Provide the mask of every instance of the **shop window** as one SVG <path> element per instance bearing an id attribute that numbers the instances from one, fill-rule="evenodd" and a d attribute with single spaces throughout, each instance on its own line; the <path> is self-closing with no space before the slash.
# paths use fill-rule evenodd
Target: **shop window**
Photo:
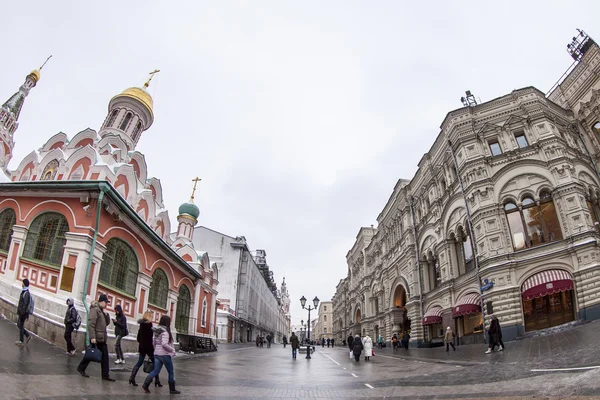
<path id="1" fill-rule="evenodd" d="M 10 208 L 7 208 L 0 213 L 0 251 L 8 252 L 10 245 L 12 237 L 13 231 L 13 227 L 16 223 L 16 215 L 14 210 Z"/>
<path id="2" fill-rule="evenodd" d="M 99 274 L 99 282 L 108 286 L 119 290 L 133 296 L 135 295 L 138 271 L 138 261 L 134 251 L 125 241 L 115 238 L 111 238 L 107 243 L 107 249 L 103 257 Z"/>
<path id="3" fill-rule="evenodd" d="M 515 138 L 519 147 L 520 148 L 524 148 L 529 146 L 525 135 L 524 132 L 519 132 L 515 134 Z"/>
<path id="4" fill-rule="evenodd" d="M 68 223 L 65 217 L 61 214 L 52 212 L 48 212 L 40 215 L 34 220 L 29 228 L 23 254 L 23 257 L 43 262 L 55 266 L 59 267 L 63 257 L 64 246 L 66 242 L 66 237 L 65 235 L 68 230 Z"/>
<path id="5" fill-rule="evenodd" d="M 162 269 L 158 269 L 153 273 L 152 278 L 153 280 L 150 288 L 149 297 L 149 303 L 155 306 L 165 309 L 167 308 L 167 301 L 169 286 L 168 279 L 166 273 Z"/>
<path id="6" fill-rule="evenodd" d="M 489 142 L 489 146 L 492 156 L 502 155 L 502 150 L 498 141 L 496 139 L 495 141 L 491 141 Z"/>

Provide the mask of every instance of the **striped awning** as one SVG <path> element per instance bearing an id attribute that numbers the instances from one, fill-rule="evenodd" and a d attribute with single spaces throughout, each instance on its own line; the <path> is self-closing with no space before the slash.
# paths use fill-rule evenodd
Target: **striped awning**
<path id="1" fill-rule="evenodd" d="M 430 325 L 440 323 L 442 322 L 442 309 L 443 308 L 435 306 L 437 307 L 433 307 L 426 312 L 422 321 L 423 326 L 424 325 Z"/>
<path id="2" fill-rule="evenodd" d="M 573 283 L 572 276 L 567 272 L 563 270 L 546 270 L 532 276 L 525 281 L 522 287 L 522 295 L 524 299 L 529 300 L 540 297 L 573 289 Z"/>
<path id="3" fill-rule="evenodd" d="M 476 293 L 472 293 L 463 296 L 456 302 L 452 309 L 453 318 L 456 318 L 465 315 L 481 312 L 480 295 Z"/>

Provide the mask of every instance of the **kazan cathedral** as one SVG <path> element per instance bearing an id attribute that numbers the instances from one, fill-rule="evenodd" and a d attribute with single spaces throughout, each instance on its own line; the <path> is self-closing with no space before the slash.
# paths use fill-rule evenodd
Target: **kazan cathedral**
<path id="1" fill-rule="evenodd" d="M 169 315 L 182 348 L 211 347 L 216 336 L 215 330 L 217 299 L 218 271 L 205 252 L 195 249 L 192 240 L 200 212 L 192 199 L 180 206 L 176 233 L 171 233 L 170 219 L 164 205 L 160 179 L 148 176 L 145 156 L 135 148 L 144 133 L 154 121 L 153 100 L 146 90 L 151 78 L 141 88 L 131 87 L 110 99 L 106 118 L 99 131 L 85 129 L 70 139 L 63 133 L 58 133 L 24 158 L 14 170 L 7 169 L 14 148 L 20 113 L 29 92 L 40 81 L 40 70 L 33 70 L 19 89 L 0 108 L 0 257 L 0 312 L 14 321 L 23 278 L 29 278 L 31 292 L 36 300 L 34 315 L 28 319 L 26 328 L 50 341 L 63 344 L 65 303 L 68 298 L 73 298 L 85 324 L 88 305 L 104 293 L 111 300 L 107 310 L 112 314 L 116 305 L 120 305 L 128 319 L 130 335 L 124 339 L 124 351 L 137 351 L 137 321 L 146 310 L 151 312 L 156 323 L 162 315 Z M 85 335 L 79 335 L 80 347 Z"/>

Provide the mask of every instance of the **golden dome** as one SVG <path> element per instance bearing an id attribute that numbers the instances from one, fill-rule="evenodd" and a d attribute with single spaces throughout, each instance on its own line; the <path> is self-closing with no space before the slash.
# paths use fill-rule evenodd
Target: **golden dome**
<path id="1" fill-rule="evenodd" d="M 41 74 L 40 76 L 40 71 L 36 69 L 37 70 L 33 70 L 28 76 L 31 76 L 33 80 L 37 83 L 39 81 Z"/>
<path id="2" fill-rule="evenodd" d="M 151 96 L 144 90 L 140 88 L 136 87 L 130 87 L 122 92 L 122 93 L 114 97 L 128 97 L 137 100 L 144 105 L 151 115 L 153 115 L 153 100 Z"/>

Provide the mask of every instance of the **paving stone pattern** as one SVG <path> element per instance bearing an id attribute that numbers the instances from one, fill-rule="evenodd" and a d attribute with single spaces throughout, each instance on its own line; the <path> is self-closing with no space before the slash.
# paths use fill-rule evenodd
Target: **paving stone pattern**
<path id="1" fill-rule="evenodd" d="M 0 320 L 0 399 L 103 399 L 116 398 L 243 399 L 337 398 L 352 399 L 375 398 L 398 399 L 470 399 L 499 398 L 522 399 L 545 398 L 593 398 L 600 394 L 600 369 L 557 372 L 536 372 L 531 369 L 548 368 L 587 367 L 600 364 L 600 349 L 595 340 L 600 323 L 592 323 L 555 334 L 508 343 L 505 352 L 484 354 L 486 348 L 479 345 L 462 346 L 447 354 L 443 348 L 399 350 L 395 355 L 390 349 L 375 350 L 377 355 L 368 362 L 350 360 L 347 348 L 318 348 L 310 361 L 303 355 L 292 361 L 289 345 L 285 350 L 281 345 L 261 348 L 245 344 L 221 345 L 217 352 L 195 356 L 181 355 L 175 359 L 176 381 L 182 394 L 175 397 L 168 395 L 166 370 L 161 373 L 164 388 L 151 387 L 152 395 L 145 395 L 140 387 L 128 386 L 127 380 L 135 359 L 129 356 L 124 365 L 115 365 L 111 358 L 111 374 L 118 382 L 105 382 L 100 379 L 99 364 L 88 367 L 89 379 L 81 378 L 75 370 L 81 356 L 68 357 L 62 350 L 35 337 L 25 348 L 13 345 L 18 333 L 16 326 L 8 320 Z M 145 373 L 138 374 L 138 383 L 142 383 Z"/>

